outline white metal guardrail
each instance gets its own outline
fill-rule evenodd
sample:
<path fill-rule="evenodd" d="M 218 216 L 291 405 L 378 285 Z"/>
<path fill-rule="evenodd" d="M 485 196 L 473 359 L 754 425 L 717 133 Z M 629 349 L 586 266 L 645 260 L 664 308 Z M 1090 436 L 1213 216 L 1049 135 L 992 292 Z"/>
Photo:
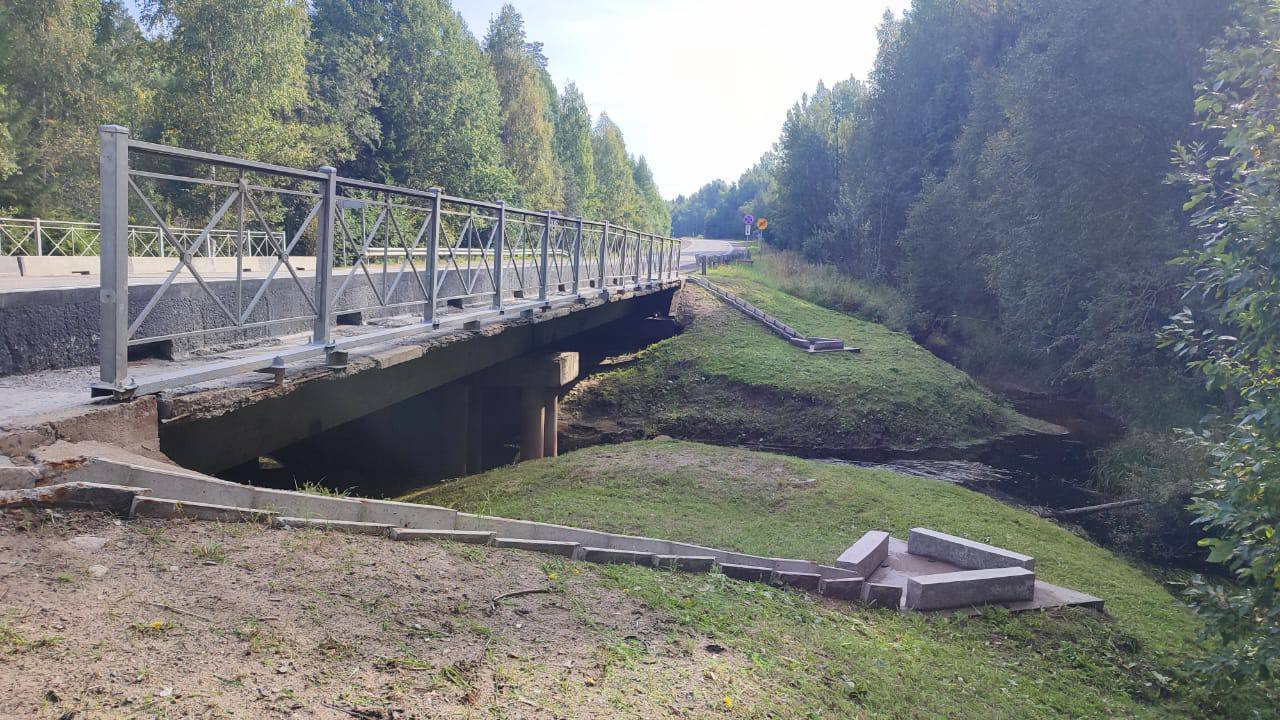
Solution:
<path fill-rule="evenodd" d="M 532 310 L 565 300 L 647 286 L 679 277 L 679 240 L 611 224 L 447 195 L 440 189 L 419 190 L 342 177 L 331 167 L 310 171 L 133 140 L 125 127 L 106 125 L 100 128 L 101 230 L 101 341 L 100 380 L 92 385 L 95 394 L 125 395 L 151 392 L 356 347 L 439 328 L 442 309 L 452 306 L 449 320 L 480 320 L 516 310 Z M 128 350 L 133 345 L 303 322 L 312 324 L 310 344 L 283 352 L 180 371 L 138 382 L 129 377 Z M 177 261 L 159 286 L 134 288 L 140 297 L 129 296 L 130 218 L 153 224 Z M 334 340 L 337 315 L 367 311 L 419 315 L 418 324 Z M 195 260 L 218 232 L 229 239 L 235 279 L 216 282 L 206 278 Z M 196 289 L 182 292 L 185 300 L 203 302 L 202 327 L 188 327 L 160 302 L 176 293 L 175 280 L 180 276 L 194 280 Z M 244 260 L 253 252 L 275 260 L 269 271 L 248 278 Z M 314 277 L 305 279 L 291 260 L 295 256 L 314 257 Z M 184 235 L 174 231 L 170 221 L 198 219 L 203 229 Z M 250 233 L 259 233 L 260 246 L 251 248 Z"/>
<path fill-rule="evenodd" d="M 100 227 L 98 223 L 30 218 L 16 218 L 0 217 L 0 256 L 99 256 Z M 173 227 L 167 229 L 179 244 L 168 241 L 160 226 L 129 225 L 127 235 L 129 255 L 133 257 L 177 257 L 180 247 L 190 246 L 202 230 L 195 228 Z M 235 257 L 238 235 L 235 230 L 216 229 L 206 233 L 197 251 L 202 257 Z M 264 232 L 250 230 L 242 234 L 248 256 L 274 255 L 269 250 L 272 244 Z"/>

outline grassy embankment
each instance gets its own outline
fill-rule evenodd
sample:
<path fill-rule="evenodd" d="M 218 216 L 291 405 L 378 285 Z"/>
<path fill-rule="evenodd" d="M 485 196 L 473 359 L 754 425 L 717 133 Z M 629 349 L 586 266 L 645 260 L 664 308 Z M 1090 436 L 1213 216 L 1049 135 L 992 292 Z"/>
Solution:
<path fill-rule="evenodd" d="M 746 552 L 830 561 L 866 529 L 888 529 L 901 538 L 910 527 L 923 525 L 1031 553 L 1041 578 L 1104 597 L 1109 616 L 1080 610 L 1012 615 L 997 610 L 972 619 L 867 611 L 800 593 L 708 576 L 662 573 L 627 567 L 606 568 L 603 581 L 672 616 L 686 631 L 706 634 L 749 662 L 721 681 L 729 688 L 763 688 L 742 711 L 745 716 L 968 718 L 1125 717 L 1194 717 L 1227 713 L 1200 705 L 1194 685 L 1181 679 L 1181 661 L 1193 646 L 1194 620 L 1157 582 L 1112 554 L 1049 522 L 955 485 L 881 471 L 828 465 L 782 456 L 675 441 L 647 441 L 583 450 L 552 459 L 503 468 L 413 494 L 406 499 L 485 513 L 703 543 Z"/>
<path fill-rule="evenodd" d="M 589 424 L 596 420 L 619 421 L 633 438 L 661 434 L 720 443 L 835 450 L 874 447 L 908 448 L 972 443 L 1018 430 L 1019 417 L 960 371 L 939 360 L 905 334 L 789 295 L 767 284 L 752 266 L 738 265 L 714 269 L 711 279 L 807 334 L 841 339 L 862 349 L 862 353 L 805 354 L 696 287 L 685 290 L 677 311 L 686 329 L 682 334 L 646 349 L 634 365 L 585 382 L 566 400 L 569 414 Z"/>

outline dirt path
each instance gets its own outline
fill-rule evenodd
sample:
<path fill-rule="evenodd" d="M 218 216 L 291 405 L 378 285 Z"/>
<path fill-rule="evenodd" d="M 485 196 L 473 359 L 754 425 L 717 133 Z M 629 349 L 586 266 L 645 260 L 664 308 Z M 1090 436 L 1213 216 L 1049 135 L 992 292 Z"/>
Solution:
<path fill-rule="evenodd" d="M 609 569 L 519 552 L 449 544 L 407 543 L 327 532 L 273 530 L 251 525 L 117 520 L 108 516 L 20 511 L 0 519 L 0 718 L 232 717 L 239 718 L 541 718 L 696 717 L 718 714 L 719 691 L 705 680 L 746 660 L 706 651 L 710 641 L 680 628 L 605 582 Z M 545 586 L 551 590 L 491 604 L 490 599 L 502 593 Z"/>

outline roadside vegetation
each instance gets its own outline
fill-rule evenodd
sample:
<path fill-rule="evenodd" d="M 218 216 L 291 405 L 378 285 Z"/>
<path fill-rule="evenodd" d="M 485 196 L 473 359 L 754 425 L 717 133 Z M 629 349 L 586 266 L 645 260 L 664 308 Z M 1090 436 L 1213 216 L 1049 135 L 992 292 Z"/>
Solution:
<path fill-rule="evenodd" d="M 1182 662 L 1194 652 L 1195 620 L 1160 583 L 1117 557 L 1061 527 L 956 485 L 877 470 L 823 464 L 784 456 L 674 441 L 646 441 L 581 450 L 552 459 L 499 469 L 411 494 L 404 499 L 478 512 L 694 542 L 746 552 L 829 561 L 867 529 L 885 529 L 900 537 L 921 524 L 1033 554 L 1041 578 L 1105 598 L 1107 615 L 1077 610 L 1017 614 L 990 610 L 977 617 L 946 617 L 869 611 L 796 592 L 725 580 L 719 576 L 682 576 L 621 567 L 606 570 L 606 581 L 726 646 L 729 654 L 752 658 L 744 681 L 777 692 L 788 704 L 743 710 L 751 717 L 773 710 L 787 717 L 1034 718 L 1057 717 L 1191 717 L 1244 715 L 1248 704 L 1266 698 L 1239 696 L 1220 707 L 1188 681 Z"/>
<path fill-rule="evenodd" d="M 710 278 L 807 334 L 841 339 L 861 349 L 861 353 L 805 354 L 704 291 L 690 285 L 681 295 L 678 312 L 685 332 L 644 350 L 632 366 L 601 375 L 578 386 L 565 404 L 578 425 L 589 425 L 595 417 L 625 425 L 624 438 L 665 434 L 714 442 L 819 451 L 865 448 L 908 448 L 975 443 L 1019 429 L 1019 417 L 961 372 L 933 356 L 903 333 L 810 303 L 777 290 L 760 280 L 754 267 L 734 265 L 716 268 Z"/>

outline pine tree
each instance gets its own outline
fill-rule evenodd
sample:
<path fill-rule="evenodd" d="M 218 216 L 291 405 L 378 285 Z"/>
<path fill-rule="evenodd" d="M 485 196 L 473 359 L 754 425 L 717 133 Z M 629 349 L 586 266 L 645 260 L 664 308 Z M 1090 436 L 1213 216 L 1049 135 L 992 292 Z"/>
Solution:
<path fill-rule="evenodd" d="M 548 92 L 540 46 L 531 47 L 527 42 L 521 15 L 507 3 L 491 21 L 485 41 L 485 54 L 493 68 L 501 96 L 503 121 L 502 136 L 506 165 L 513 173 L 520 190 L 520 201 L 532 209 L 560 209 L 563 204 L 561 179 L 552 148 L 553 131 L 551 105 L 554 94 L 554 87 Z"/>
<path fill-rule="evenodd" d="M 387 28 L 387 8 L 384 0 L 313 0 L 311 50 L 308 67 L 314 101 L 307 120 L 326 129 L 318 138 L 317 152 L 320 157 L 335 162 L 344 174 L 367 178 L 374 174 L 374 157 L 382 139 L 382 128 L 375 111 L 380 105 L 379 86 L 390 65 L 385 46 L 385 32 Z"/>
<path fill-rule="evenodd" d="M 574 83 L 569 81 L 559 99 L 555 121 L 554 148 L 564 179 L 564 199 L 565 209 L 568 214 L 592 217 L 598 212 L 594 202 L 596 182 L 592 144 L 592 132 L 590 115 L 583 95 Z"/>

